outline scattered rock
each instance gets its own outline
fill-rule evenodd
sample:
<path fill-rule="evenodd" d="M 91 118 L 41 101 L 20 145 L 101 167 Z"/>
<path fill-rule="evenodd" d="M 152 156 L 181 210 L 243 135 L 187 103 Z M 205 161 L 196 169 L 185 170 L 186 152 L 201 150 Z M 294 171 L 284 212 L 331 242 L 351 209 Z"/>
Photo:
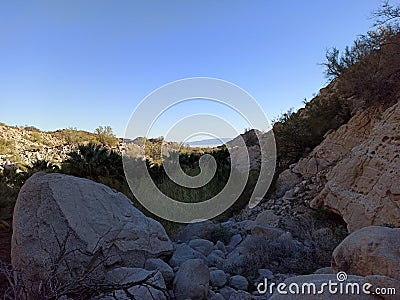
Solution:
<path fill-rule="evenodd" d="M 227 277 L 224 271 L 220 270 L 214 270 L 210 272 L 210 282 L 211 286 L 220 288 L 224 286 L 227 282 Z"/>
<path fill-rule="evenodd" d="M 285 231 L 279 228 L 274 227 L 270 226 L 262 225 L 257 225 L 252 228 L 251 232 L 253 236 L 264 236 L 268 238 L 273 240 L 277 239 L 282 235 L 286 233 Z"/>
<path fill-rule="evenodd" d="M 223 264 L 225 257 L 224 253 L 220 250 L 213 250 L 207 257 L 207 264 L 210 266 L 219 266 Z"/>
<path fill-rule="evenodd" d="M 206 220 L 201 222 L 191 223 L 185 226 L 178 234 L 176 238 L 176 240 L 180 240 L 184 242 L 186 242 L 190 240 L 199 238 L 202 239 L 211 240 L 213 234 L 216 228 L 216 225 L 212 222 L 208 220 Z"/>
<path fill-rule="evenodd" d="M 210 300 L 225 300 L 225 298 L 219 293 L 215 293 L 211 298 L 210 296 Z"/>
<path fill-rule="evenodd" d="M 193 239 L 195 240 L 190 240 L 188 245 L 193 249 L 201 253 L 206 256 L 213 250 L 214 246 L 214 244 L 210 241 L 203 239 Z"/>
<path fill-rule="evenodd" d="M 236 292 L 236 290 L 231 287 L 227 286 L 225 286 L 219 290 L 220 294 L 222 295 L 224 299 L 229 299 L 232 294 Z"/>
<path fill-rule="evenodd" d="M 335 274 L 335 273 L 332 269 L 331 267 L 324 267 L 326 268 L 321 268 L 316 270 L 314 273 L 315 274 Z"/>
<path fill-rule="evenodd" d="M 294 186 L 302 181 L 302 177 L 295 173 L 290 169 L 287 169 L 281 173 L 276 181 L 275 186 L 275 193 L 277 197 L 282 197 L 285 193 L 287 191 L 293 188 Z"/>
<path fill-rule="evenodd" d="M 398 300 L 399 296 L 398 295 L 398 291 L 400 291 L 400 281 L 399 281 L 395 279 L 384 276 L 378 275 L 370 275 L 365 277 L 365 282 L 369 283 L 372 285 L 371 290 L 372 291 L 376 294 L 377 294 L 376 288 L 380 288 L 380 291 L 384 288 L 387 290 L 386 295 L 382 295 L 382 292 L 380 292 L 379 293 L 381 298 L 385 300 Z M 395 292 L 396 293 L 393 293 L 393 288 Z M 390 289 L 392 292 L 389 292 Z"/>
<path fill-rule="evenodd" d="M 271 226 L 275 227 L 279 225 L 280 217 L 276 215 L 275 214 L 273 210 L 265 210 L 259 214 L 256 218 L 255 222 L 257 223 L 255 224 L 262 225 Z"/>
<path fill-rule="evenodd" d="M 169 265 L 173 267 L 179 266 L 184 262 L 190 259 L 202 259 L 203 261 L 207 261 L 205 256 L 201 253 L 200 252 L 193 249 L 189 246 L 186 244 L 180 244 L 176 246 L 176 249 L 172 257 L 169 262 Z"/>
<path fill-rule="evenodd" d="M 244 291 L 235 291 L 234 294 L 233 292 L 229 298 L 229 300 L 251 300 L 253 299 L 252 295 Z"/>
<path fill-rule="evenodd" d="M 246 291 L 248 288 L 248 280 L 244 277 L 240 275 L 234 275 L 236 276 L 232 276 L 230 279 L 229 285 L 234 288 L 238 290 L 242 290 Z"/>
<path fill-rule="evenodd" d="M 240 234 L 236 234 L 231 237 L 230 241 L 227 246 L 228 251 L 230 251 L 236 247 L 242 240 L 242 238 Z"/>
<path fill-rule="evenodd" d="M 155 259 L 147 259 L 144 267 L 145 269 L 150 271 L 155 270 L 159 270 L 161 273 L 163 277 L 166 284 L 168 285 L 172 283 L 174 278 L 174 273 L 171 267 L 165 262 L 161 259 L 157 258 Z"/>
<path fill-rule="evenodd" d="M 258 272 L 259 276 L 263 278 L 272 279 L 273 277 L 273 272 L 268 269 L 259 269 Z"/>
<path fill-rule="evenodd" d="M 175 296 L 177 300 L 182 300 L 191 299 L 196 300 L 207 299 L 208 290 L 210 278 L 210 274 L 208 268 L 201 259 L 189 259 L 182 263 L 179 270 L 176 274 L 174 281 L 174 288 Z"/>

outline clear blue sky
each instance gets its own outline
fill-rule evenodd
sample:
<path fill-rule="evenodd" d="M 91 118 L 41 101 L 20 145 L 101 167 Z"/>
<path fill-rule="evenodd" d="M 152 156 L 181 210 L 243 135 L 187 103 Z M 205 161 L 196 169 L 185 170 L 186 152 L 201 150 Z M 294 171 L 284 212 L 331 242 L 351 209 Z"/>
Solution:
<path fill-rule="evenodd" d="M 304 98 L 309 98 L 327 83 L 320 63 L 324 61 L 325 50 L 333 45 L 342 48 L 353 41 L 356 36 L 369 30 L 372 22 L 369 18 L 370 12 L 378 7 L 381 0 L 287 0 L 237 1 L 233 0 L 169 1 L 56 1 L 1 1 L 0 9 L 0 121 L 12 125 L 32 125 L 44 130 L 54 130 L 72 126 L 92 132 L 98 125 L 110 125 L 118 136 L 123 136 L 125 127 L 134 108 L 144 97 L 155 89 L 169 82 L 188 77 L 201 76 L 220 78 L 231 82 L 243 88 L 257 100 L 270 119 L 292 107 L 299 108 Z"/>

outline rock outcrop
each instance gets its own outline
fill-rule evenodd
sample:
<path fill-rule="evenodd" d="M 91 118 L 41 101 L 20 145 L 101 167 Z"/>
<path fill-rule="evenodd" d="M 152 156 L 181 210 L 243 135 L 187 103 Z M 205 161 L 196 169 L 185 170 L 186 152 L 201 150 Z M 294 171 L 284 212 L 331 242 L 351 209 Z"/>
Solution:
<path fill-rule="evenodd" d="M 286 171 L 281 175 L 282 179 L 289 178 L 289 189 L 295 184 L 298 176 L 314 183 L 317 194 L 309 205 L 314 208 L 324 207 L 342 216 L 350 232 L 370 225 L 385 225 L 400 226 L 400 187 L 399 183 L 400 177 L 400 103 L 398 102 L 387 109 L 379 108 L 369 108 L 354 115 L 348 123 L 326 135 L 324 141 L 311 152 L 309 156 L 300 160 L 291 170 Z M 280 187 L 284 186 L 281 182 Z"/>
<path fill-rule="evenodd" d="M 107 186 L 84 179 L 58 174 L 37 173 L 28 180 L 20 191 L 14 211 L 11 259 L 14 268 L 21 270 L 25 281 L 35 285 L 50 278 L 47 276 L 52 276 L 62 281 L 73 280 L 86 276 L 92 280 L 99 281 L 103 280 L 105 271 L 118 267 L 132 267 L 141 268 L 145 266 L 146 259 L 163 257 L 172 253 L 173 249 L 172 243 L 160 223 L 147 217 L 134 207 L 129 199 L 122 194 L 114 191 Z"/>

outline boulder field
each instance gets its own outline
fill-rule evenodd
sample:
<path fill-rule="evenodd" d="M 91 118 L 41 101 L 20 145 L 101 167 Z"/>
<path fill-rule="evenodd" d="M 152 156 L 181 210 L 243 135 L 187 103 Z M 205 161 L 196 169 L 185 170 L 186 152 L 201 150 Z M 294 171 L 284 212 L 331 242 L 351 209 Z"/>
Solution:
<path fill-rule="evenodd" d="M 400 254 L 399 250 L 400 229 L 377 226 L 371 226 L 356 230 L 347 237 L 334 249 L 330 263 L 317 265 L 316 241 L 302 238 L 300 232 L 290 231 L 280 225 L 290 220 L 286 217 L 277 215 L 274 211 L 265 209 L 253 216 L 247 212 L 221 223 L 206 221 L 185 225 L 171 240 L 160 223 L 144 215 L 123 195 L 103 185 L 84 179 L 58 174 L 35 173 L 24 185 L 16 203 L 13 222 L 12 251 L 12 264 L 20 279 L 30 292 L 23 298 L 36 299 L 51 294 L 57 299 L 91 299 L 95 300 L 118 299 L 208 299 L 215 300 L 232 299 L 311 299 L 308 295 L 282 295 L 275 290 L 271 293 L 261 293 L 257 287 L 263 282 L 293 284 L 311 283 L 318 285 L 328 281 L 338 282 L 337 272 L 346 272 L 348 283 L 371 284 L 371 291 L 378 287 L 397 288 L 400 293 Z M 399 299 L 392 295 L 370 295 L 349 295 L 347 299 Z M 312 299 L 343 299 L 345 298 L 325 292 Z M 320 228 L 321 234 L 327 236 L 327 228 Z"/>

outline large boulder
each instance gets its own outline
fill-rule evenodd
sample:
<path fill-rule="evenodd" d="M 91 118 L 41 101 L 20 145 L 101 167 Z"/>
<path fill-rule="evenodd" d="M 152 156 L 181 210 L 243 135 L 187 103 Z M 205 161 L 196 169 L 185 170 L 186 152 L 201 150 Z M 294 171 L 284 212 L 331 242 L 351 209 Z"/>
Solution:
<path fill-rule="evenodd" d="M 209 269 L 201 259 L 191 259 L 182 263 L 175 277 L 174 282 L 174 290 L 175 296 L 177 300 L 184 300 L 188 299 L 197 300 L 207 299 L 209 284 L 210 276 Z"/>
<path fill-rule="evenodd" d="M 13 267 L 22 271 L 24 280 L 30 284 L 37 284 L 41 281 L 49 280 L 50 275 L 61 281 L 74 280 L 86 278 L 96 281 L 104 279 L 105 269 L 109 270 L 120 266 L 127 267 L 143 267 L 147 258 L 155 258 L 172 254 L 173 246 L 162 225 L 156 221 L 147 217 L 132 205 L 131 201 L 123 195 L 104 185 L 85 179 L 59 174 L 36 173 L 25 183 L 20 192 L 14 209 L 12 244 L 11 258 Z"/>
<path fill-rule="evenodd" d="M 376 226 L 369 226 L 352 233 L 341 242 L 336 248 L 333 253 L 332 262 L 332 268 L 336 271 L 343 271 L 352 274 L 365 276 L 370 275 L 382 275 L 400 280 L 400 228 L 391 228 Z"/>

